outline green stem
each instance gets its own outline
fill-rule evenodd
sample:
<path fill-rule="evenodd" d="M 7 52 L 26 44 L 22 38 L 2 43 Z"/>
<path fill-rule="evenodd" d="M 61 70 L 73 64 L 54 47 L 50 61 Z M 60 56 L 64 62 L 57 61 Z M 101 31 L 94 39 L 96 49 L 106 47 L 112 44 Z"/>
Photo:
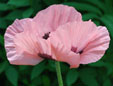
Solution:
<path fill-rule="evenodd" d="M 61 62 L 56 61 L 56 71 L 58 80 L 59 86 L 63 86 L 63 82 L 61 74 L 60 63 Z"/>

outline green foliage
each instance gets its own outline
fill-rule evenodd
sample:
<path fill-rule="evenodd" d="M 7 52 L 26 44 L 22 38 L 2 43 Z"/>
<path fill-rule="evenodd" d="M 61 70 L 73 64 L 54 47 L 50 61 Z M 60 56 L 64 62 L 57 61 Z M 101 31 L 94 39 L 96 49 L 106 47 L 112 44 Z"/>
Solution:
<path fill-rule="evenodd" d="M 29 8 L 23 12 L 23 18 L 29 18 L 33 13 L 33 9 L 31 8 Z"/>
<path fill-rule="evenodd" d="M 37 77 L 44 71 L 45 67 L 44 61 L 43 63 L 41 63 L 35 66 L 33 69 L 31 73 L 31 80 L 32 80 Z"/>
<path fill-rule="evenodd" d="M 8 63 L 5 61 L 1 63 L 0 64 L 0 74 L 5 71 L 5 70 L 7 67 Z"/>
<path fill-rule="evenodd" d="M 31 5 L 30 4 L 30 0 L 9 0 L 8 3 L 8 4 L 13 5 L 19 7 L 23 7 Z"/>
<path fill-rule="evenodd" d="M 43 86 L 50 86 L 50 78 L 48 76 L 44 75 L 42 76 Z"/>
<path fill-rule="evenodd" d="M 78 72 L 74 69 L 70 69 L 67 74 L 66 76 L 66 80 L 67 86 L 72 86 L 73 83 L 76 83 L 76 81 L 78 78 Z"/>
<path fill-rule="evenodd" d="M 79 71 L 80 75 L 80 78 L 82 82 L 85 82 L 83 83 L 87 86 L 99 86 L 99 85 L 96 79 L 96 70 L 89 68 L 84 68 Z M 92 83 L 93 83 L 93 84 L 92 85 Z"/>
<path fill-rule="evenodd" d="M 2 45 L 4 45 L 4 40 L 2 35 L 0 35 L 0 45 L 4 46 Z"/>
<path fill-rule="evenodd" d="M 69 2 L 71 3 L 63 3 L 66 5 L 72 6 L 76 8 L 78 10 L 82 11 L 86 11 L 99 14 L 100 16 L 102 14 L 100 10 L 97 10 L 99 9 L 89 4 L 83 3 Z"/>
<path fill-rule="evenodd" d="M 113 84 L 113 0 L 0 0 L 0 82 L 1 80 L 0 85 L 3 86 L 58 86 L 57 84 L 57 80 L 54 61 L 48 60 L 44 61 L 39 64 L 38 64 L 35 66 L 12 66 L 12 65 L 8 63 L 4 47 L 4 34 L 7 27 L 16 19 L 21 19 L 31 17 L 31 18 L 35 16 L 39 11 L 53 4 L 63 4 L 67 5 L 72 6 L 80 12 L 82 13 L 82 17 L 84 21 L 90 20 L 91 19 L 97 25 L 99 25 L 106 26 L 109 32 L 110 32 L 111 40 L 109 49 L 107 51 L 101 60 L 95 63 L 90 64 L 86 65 L 80 65 L 80 67 L 76 69 L 70 69 L 68 64 L 62 63 L 61 62 L 61 66 L 64 83 L 64 86 L 112 86 Z"/>
<path fill-rule="evenodd" d="M 5 73 L 8 80 L 15 86 L 17 86 L 18 82 L 18 73 L 16 69 L 14 67 L 10 66 L 6 69 Z"/>

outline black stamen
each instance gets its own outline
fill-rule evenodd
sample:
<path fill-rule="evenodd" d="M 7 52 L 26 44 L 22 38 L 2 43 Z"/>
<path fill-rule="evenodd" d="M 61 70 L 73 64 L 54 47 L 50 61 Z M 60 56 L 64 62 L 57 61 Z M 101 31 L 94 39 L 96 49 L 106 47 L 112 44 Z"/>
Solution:
<path fill-rule="evenodd" d="M 48 39 L 49 37 L 50 32 L 46 33 L 45 34 L 43 37 L 44 39 Z"/>
<path fill-rule="evenodd" d="M 82 54 L 83 52 L 83 50 L 82 50 L 78 53 Z"/>

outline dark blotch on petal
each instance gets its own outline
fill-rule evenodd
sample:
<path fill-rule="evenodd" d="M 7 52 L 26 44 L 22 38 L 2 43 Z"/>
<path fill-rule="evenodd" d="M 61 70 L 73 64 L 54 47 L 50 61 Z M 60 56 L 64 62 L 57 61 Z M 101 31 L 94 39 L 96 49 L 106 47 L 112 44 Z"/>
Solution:
<path fill-rule="evenodd" d="M 82 50 L 78 53 L 82 54 L 83 52 L 83 50 Z"/>
<path fill-rule="evenodd" d="M 43 37 L 43 39 L 48 39 L 49 37 L 50 32 L 46 33 L 45 34 Z"/>
<path fill-rule="evenodd" d="M 82 54 L 83 52 L 83 50 L 82 50 L 78 52 L 77 51 L 77 47 L 73 47 L 72 45 L 71 50 L 72 51 L 75 53 L 77 53 Z"/>
<path fill-rule="evenodd" d="M 77 50 L 77 47 L 71 47 L 71 52 L 72 50 L 75 54 Z"/>
<path fill-rule="evenodd" d="M 49 59 L 53 60 L 53 59 L 50 55 L 44 54 L 39 53 L 38 56 L 40 56 L 40 57 L 45 59 Z"/>

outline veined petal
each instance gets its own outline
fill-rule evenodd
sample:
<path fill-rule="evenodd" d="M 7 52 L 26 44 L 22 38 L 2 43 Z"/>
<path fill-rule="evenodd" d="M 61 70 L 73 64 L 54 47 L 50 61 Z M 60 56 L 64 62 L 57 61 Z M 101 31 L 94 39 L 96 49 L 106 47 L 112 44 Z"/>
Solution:
<path fill-rule="evenodd" d="M 71 50 L 71 40 L 70 42 L 71 37 L 69 35 L 69 31 L 68 33 L 69 29 L 58 27 L 61 29 L 56 30 L 56 31 L 51 33 L 50 36 L 50 38 L 48 39 L 51 43 L 52 58 L 53 58 L 58 61 L 62 61 L 67 63 L 70 64 L 70 68 L 77 68 L 79 66 L 80 62 L 80 54 L 75 53 L 72 51 Z"/>
<path fill-rule="evenodd" d="M 78 59 L 79 64 L 81 63 L 82 64 L 87 64 L 89 63 L 98 61 L 104 54 L 106 49 L 108 48 L 110 39 L 109 34 L 106 28 L 101 26 L 100 27 L 96 27 L 96 26 L 93 22 L 89 21 L 85 21 L 87 22 L 79 21 L 81 22 L 74 22 L 68 23 L 59 27 L 56 31 L 51 33 L 49 39 L 53 40 L 54 41 L 53 45 L 58 47 L 54 48 L 55 53 L 56 52 L 60 51 L 59 52 L 57 55 L 56 53 L 57 58 L 59 57 L 59 59 L 65 59 L 66 55 L 68 60 L 67 61 L 66 59 L 67 63 L 70 58 L 68 56 L 70 52 L 70 51 L 76 54 L 75 55 L 73 58 L 73 61 L 79 57 L 80 59 L 80 63 L 79 61 Z M 57 56 L 59 55 L 59 53 L 61 53 L 60 55 L 62 56 Z M 78 56 L 77 58 L 77 55 L 80 55 L 80 57 Z M 62 55 L 62 53 L 63 53 L 65 54 Z M 57 43 L 56 45 L 54 44 Z M 75 62 L 76 64 L 76 61 Z"/>
<path fill-rule="evenodd" d="M 69 22 L 77 21 L 81 21 L 82 19 L 81 14 L 72 7 L 71 7 L 64 5 L 53 5 L 49 7 L 44 10 L 41 11 L 34 17 L 34 21 L 36 21 L 38 26 L 39 24 L 42 29 L 41 30 L 46 33 L 53 31 L 55 31 L 59 26 Z"/>
<path fill-rule="evenodd" d="M 40 38 L 34 23 L 31 19 L 29 20 L 30 19 L 26 19 L 22 20 L 17 20 L 11 25 L 7 28 L 5 35 L 5 46 L 7 53 L 8 60 L 9 60 L 11 64 L 24 65 L 33 65 L 37 64 L 44 59 L 42 59 L 42 58 L 38 56 L 38 53 L 45 53 L 50 54 L 50 49 L 48 48 L 49 44 L 47 41 L 41 38 Z"/>
<path fill-rule="evenodd" d="M 83 52 L 85 53 L 81 54 L 81 58 L 80 63 L 82 64 L 86 64 L 98 61 L 100 58 L 101 60 L 101 58 L 105 53 L 105 52 L 109 46 L 110 40 L 109 34 L 107 28 L 102 26 L 100 26 L 96 29 L 98 30 L 95 37 L 90 40 L 90 41 L 85 48 Z"/>

